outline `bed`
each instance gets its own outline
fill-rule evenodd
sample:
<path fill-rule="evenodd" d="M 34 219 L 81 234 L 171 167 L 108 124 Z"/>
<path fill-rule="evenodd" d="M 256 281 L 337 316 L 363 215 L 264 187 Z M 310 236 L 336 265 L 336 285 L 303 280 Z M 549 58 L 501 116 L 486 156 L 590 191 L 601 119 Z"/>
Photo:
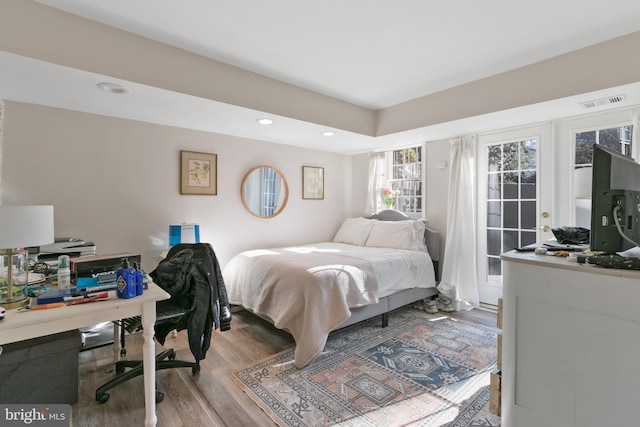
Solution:
<path fill-rule="evenodd" d="M 292 334 L 297 345 L 294 354 L 295 364 L 299 369 L 314 360 L 322 351 L 331 331 L 380 315 L 385 327 L 390 311 L 436 294 L 440 239 L 439 233 L 426 226 L 423 221 L 412 219 L 398 211 L 385 209 L 372 217 L 347 218 L 331 241 L 291 247 L 261 249 L 244 252 L 233 257 L 225 266 L 223 275 L 230 303 L 250 311 Z"/>

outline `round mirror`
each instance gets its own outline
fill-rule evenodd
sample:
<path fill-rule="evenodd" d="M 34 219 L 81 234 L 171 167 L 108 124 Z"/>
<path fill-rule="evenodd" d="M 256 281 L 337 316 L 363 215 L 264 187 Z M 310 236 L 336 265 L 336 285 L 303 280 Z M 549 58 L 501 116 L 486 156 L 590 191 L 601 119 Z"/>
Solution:
<path fill-rule="evenodd" d="M 246 209 L 252 214 L 261 218 L 272 218 L 279 214 L 284 208 L 288 199 L 288 188 L 287 183 L 281 172 L 276 168 L 269 166 L 259 166 L 250 170 L 245 176 L 242 182 L 241 191 L 242 202 Z"/>

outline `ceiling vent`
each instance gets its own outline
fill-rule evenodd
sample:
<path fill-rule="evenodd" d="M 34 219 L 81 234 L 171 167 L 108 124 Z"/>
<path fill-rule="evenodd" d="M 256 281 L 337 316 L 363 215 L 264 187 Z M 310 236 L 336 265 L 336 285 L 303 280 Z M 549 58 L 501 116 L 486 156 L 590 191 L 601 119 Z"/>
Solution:
<path fill-rule="evenodd" d="M 589 109 L 601 106 L 619 103 L 626 100 L 626 95 L 618 95 L 582 102 L 578 104 L 585 109 Z"/>

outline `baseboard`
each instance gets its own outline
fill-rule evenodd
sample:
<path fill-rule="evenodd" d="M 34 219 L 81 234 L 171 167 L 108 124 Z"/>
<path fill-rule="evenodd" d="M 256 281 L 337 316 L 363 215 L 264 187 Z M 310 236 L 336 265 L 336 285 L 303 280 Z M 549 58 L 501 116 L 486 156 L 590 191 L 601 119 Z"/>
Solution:
<path fill-rule="evenodd" d="M 498 311 L 498 309 L 497 305 L 493 305 L 485 303 L 481 303 L 480 302 L 479 307 L 475 307 L 478 309 L 487 311 L 496 312 Z"/>

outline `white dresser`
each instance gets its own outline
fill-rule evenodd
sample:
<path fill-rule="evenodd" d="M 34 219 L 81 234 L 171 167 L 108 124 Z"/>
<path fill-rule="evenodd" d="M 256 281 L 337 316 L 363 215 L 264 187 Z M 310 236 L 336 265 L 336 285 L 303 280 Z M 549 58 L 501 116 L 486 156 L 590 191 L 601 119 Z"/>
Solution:
<path fill-rule="evenodd" d="M 529 253 L 510 252 L 502 255 L 504 263 L 502 383 L 502 427 L 570 427 L 640 426 L 640 271 L 608 269 L 569 261 L 565 258 Z"/>

